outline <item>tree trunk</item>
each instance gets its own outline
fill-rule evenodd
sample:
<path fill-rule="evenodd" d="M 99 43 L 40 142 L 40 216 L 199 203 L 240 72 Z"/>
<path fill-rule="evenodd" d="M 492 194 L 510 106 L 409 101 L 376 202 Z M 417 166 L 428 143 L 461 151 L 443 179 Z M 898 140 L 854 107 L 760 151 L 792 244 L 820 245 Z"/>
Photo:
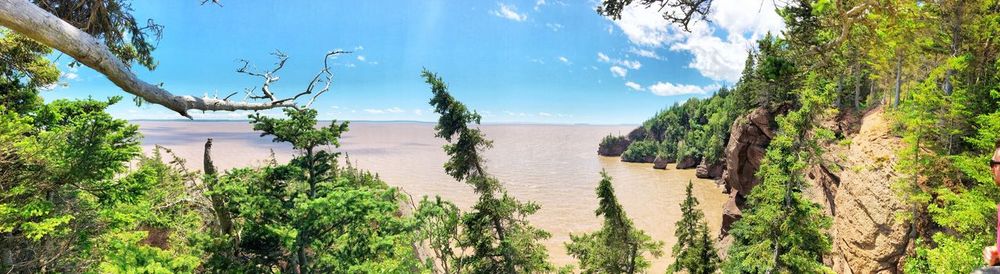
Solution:
<path fill-rule="evenodd" d="M 222 196 L 215 192 L 217 182 L 218 182 L 217 172 L 211 157 L 212 138 L 209 138 L 205 144 L 203 165 L 204 164 L 205 183 L 208 189 L 211 193 L 210 197 L 215 214 L 219 223 L 219 229 L 222 234 L 227 235 L 232 235 L 233 224 L 231 216 L 229 212 L 225 207 L 225 203 Z"/>
<path fill-rule="evenodd" d="M 895 73 L 895 84 L 893 108 L 897 108 L 900 102 L 901 88 L 901 72 L 902 60 L 902 56 L 898 56 L 897 63 Z"/>
<path fill-rule="evenodd" d="M 198 98 L 191 96 L 177 96 L 157 86 L 141 80 L 99 40 L 35 5 L 27 0 L 0 0 L 0 25 L 68 55 L 83 64 L 103 74 L 118 87 L 151 103 L 162 105 L 186 117 L 191 118 L 187 111 L 192 109 L 212 111 L 257 110 L 295 106 L 293 101 L 285 101 L 261 103 L 237 102 L 212 98 Z"/>

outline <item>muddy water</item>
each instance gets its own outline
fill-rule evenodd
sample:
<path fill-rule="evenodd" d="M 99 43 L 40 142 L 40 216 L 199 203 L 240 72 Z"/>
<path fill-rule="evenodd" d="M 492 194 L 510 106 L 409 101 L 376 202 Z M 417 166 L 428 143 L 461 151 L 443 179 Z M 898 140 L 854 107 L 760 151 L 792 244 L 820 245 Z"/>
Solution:
<path fill-rule="evenodd" d="M 599 172 L 604 169 L 612 176 L 618 198 L 635 224 L 656 239 L 665 242 L 663 257 L 655 259 L 651 273 L 662 273 L 669 263 L 670 248 L 674 243 L 674 223 L 680 218 L 679 205 L 683 198 L 685 185 L 689 180 L 695 183 L 694 194 L 701 202 L 711 231 L 718 231 L 725 197 L 711 180 L 696 179 L 693 170 L 655 170 L 648 164 L 624 163 L 615 158 L 597 156 L 596 151 L 600 139 L 610 133 L 618 134 L 627 133 L 632 127 L 626 126 L 555 125 L 483 125 L 483 132 L 494 141 L 494 148 L 487 152 L 488 172 L 501 179 L 511 194 L 524 201 L 536 201 L 542 209 L 530 219 L 532 223 L 551 233 L 553 237 L 544 242 L 555 265 L 574 263 L 574 259 L 565 254 L 564 242 L 569 241 L 569 233 L 583 233 L 597 230 L 601 221 L 593 214 L 598 201 L 594 190 L 600 179 Z M 376 172 L 391 185 L 400 187 L 415 197 L 439 195 L 469 209 L 475 199 L 470 186 L 455 181 L 444 173 L 442 166 L 447 158 L 441 148 L 444 142 L 434 137 L 433 123 L 372 123 L 352 123 L 338 150 L 348 155 L 351 162 L 362 168 Z M 170 148 L 178 155 L 188 160 L 190 168 L 200 168 L 205 138 L 214 138 L 213 159 L 220 168 L 225 169 L 259 163 L 273 153 L 280 162 L 289 159 L 292 152 L 288 146 L 271 142 L 270 138 L 260 138 L 246 122 L 163 122 L 141 121 L 139 125 L 145 137 L 144 146 L 148 149 L 157 144 Z"/>

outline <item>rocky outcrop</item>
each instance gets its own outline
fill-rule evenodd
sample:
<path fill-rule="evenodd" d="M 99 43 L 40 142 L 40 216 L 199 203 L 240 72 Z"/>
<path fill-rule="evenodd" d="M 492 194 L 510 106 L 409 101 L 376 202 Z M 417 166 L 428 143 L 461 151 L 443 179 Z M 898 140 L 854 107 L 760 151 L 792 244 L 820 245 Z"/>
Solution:
<path fill-rule="evenodd" d="M 740 218 L 740 213 L 743 206 L 742 202 L 750 192 L 759 182 L 755 175 L 763 159 L 768 144 L 774 136 L 770 126 L 772 119 L 771 115 L 765 108 L 759 108 L 752 111 L 744 117 L 735 120 L 732 126 L 729 141 L 725 149 L 724 167 L 721 172 L 721 180 L 725 187 L 725 191 L 730 193 L 730 199 L 727 203 L 722 229 L 722 235 L 725 236 L 731 224 Z"/>
<path fill-rule="evenodd" d="M 676 162 L 674 160 L 674 159 L 663 157 L 657 156 L 654 160 L 653 162 L 654 166 L 652 166 L 656 169 L 665 169 L 668 164 Z"/>
<path fill-rule="evenodd" d="M 598 154 L 602 156 L 620 156 L 628 147 L 631 143 L 630 139 L 626 138 L 622 136 L 615 137 L 609 136 L 603 140 L 599 146 L 598 150 Z"/>
<path fill-rule="evenodd" d="M 902 258 L 909 243 L 910 222 L 897 218 L 897 213 L 911 210 L 892 189 L 890 185 L 898 179 L 893 167 L 896 161 L 896 153 L 902 141 L 891 134 L 889 123 L 883 119 L 884 110 L 878 109 L 871 111 L 864 117 L 859 130 L 848 145 L 829 144 L 823 164 L 811 168 L 806 176 L 814 185 L 809 194 L 812 199 L 822 204 L 833 220 L 830 232 L 833 240 L 832 255 L 824 260 L 838 273 L 899 273 Z"/>
<path fill-rule="evenodd" d="M 694 168 L 698 165 L 699 161 L 699 159 L 694 157 L 685 157 L 681 159 L 680 160 L 675 167 L 677 169 L 687 169 Z"/>
<path fill-rule="evenodd" d="M 718 162 L 711 164 L 709 164 L 704 161 L 696 167 L 696 177 L 704 179 L 716 179 L 720 178 L 724 170 L 722 162 Z"/>
<path fill-rule="evenodd" d="M 759 167 L 765 153 L 767 145 L 774 136 L 770 124 L 772 117 L 765 108 L 759 108 L 752 111 L 745 117 L 735 120 L 732 126 L 729 141 L 725 150 L 725 162 L 726 168 L 722 176 L 727 190 L 734 191 L 745 197 L 758 182 L 754 175 Z"/>
<path fill-rule="evenodd" d="M 644 127 L 640 126 L 630 132 L 627 136 L 628 140 L 634 141 L 639 140 L 645 140 L 649 134 L 648 133 Z"/>

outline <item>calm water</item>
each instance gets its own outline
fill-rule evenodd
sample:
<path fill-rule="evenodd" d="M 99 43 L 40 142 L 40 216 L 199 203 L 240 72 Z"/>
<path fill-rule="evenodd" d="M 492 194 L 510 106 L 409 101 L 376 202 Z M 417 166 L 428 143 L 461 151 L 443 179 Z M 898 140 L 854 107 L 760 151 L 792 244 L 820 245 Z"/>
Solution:
<path fill-rule="evenodd" d="M 624 163 L 615 158 L 597 156 L 596 151 L 600 139 L 610 133 L 623 134 L 631 130 L 630 126 L 544 125 L 483 125 L 483 131 L 494 143 L 494 148 L 487 152 L 488 172 L 501 179 L 511 194 L 524 201 L 535 201 L 541 205 L 541 210 L 531 217 L 531 222 L 554 235 L 545 243 L 553 261 L 557 266 L 576 262 L 566 254 L 563 243 L 569 240 L 569 234 L 590 232 L 599 228 L 600 220 L 593 214 L 597 204 L 595 189 L 600 179 L 599 172 L 605 169 L 613 178 L 617 197 L 637 226 L 658 240 L 665 241 L 664 256 L 655 260 L 651 273 L 663 273 L 670 261 L 670 249 L 674 243 L 674 223 L 680 218 L 679 205 L 683 198 L 685 185 L 690 179 L 695 185 L 694 192 L 707 216 L 710 229 L 717 232 L 721 221 L 722 207 L 726 198 L 711 180 L 696 179 L 693 170 L 655 170 L 648 164 Z M 433 123 L 372 123 L 358 122 L 351 124 L 338 149 L 348 155 L 351 162 L 364 169 L 376 172 L 391 185 L 398 186 L 415 197 L 439 195 L 465 208 L 470 208 L 476 199 L 470 187 L 453 179 L 444 173 L 442 166 L 447 158 L 441 147 L 445 142 L 434 137 Z M 144 146 L 148 149 L 157 144 L 167 147 L 189 161 L 188 168 L 200 168 L 205 138 L 214 138 L 213 155 L 216 164 L 223 169 L 260 163 L 273 152 L 279 161 L 288 161 L 292 152 L 289 146 L 271 142 L 271 138 L 260 138 L 246 122 L 166 122 L 140 121 L 139 125 L 145 137 Z"/>

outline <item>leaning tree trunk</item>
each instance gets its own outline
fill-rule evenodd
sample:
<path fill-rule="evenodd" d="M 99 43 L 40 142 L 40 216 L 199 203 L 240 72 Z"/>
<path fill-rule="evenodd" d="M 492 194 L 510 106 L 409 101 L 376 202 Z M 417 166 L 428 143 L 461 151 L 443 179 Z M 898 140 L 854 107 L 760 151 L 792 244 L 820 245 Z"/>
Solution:
<path fill-rule="evenodd" d="M 191 118 L 187 111 L 192 109 L 213 111 L 258 110 L 295 106 L 294 101 L 275 101 L 263 103 L 239 102 L 213 98 L 198 98 L 191 96 L 177 96 L 157 86 L 146 82 L 140 79 L 98 39 L 75 27 L 27 0 L 0 0 L 0 25 L 68 55 L 83 64 L 103 74 L 118 87 L 151 103 L 162 105 L 186 117 Z"/>
<path fill-rule="evenodd" d="M 217 191 L 218 177 L 217 172 L 211 157 L 212 140 L 210 137 L 205 144 L 203 164 L 204 163 L 205 184 L 211 193 L 209 196 L 216 216 L 219 223 L 219 231 L 223 234 L 228 235 L 232 235 L 233 224 L 231 215 L 225 206 L 225 203 L 222 196 Z"/>

